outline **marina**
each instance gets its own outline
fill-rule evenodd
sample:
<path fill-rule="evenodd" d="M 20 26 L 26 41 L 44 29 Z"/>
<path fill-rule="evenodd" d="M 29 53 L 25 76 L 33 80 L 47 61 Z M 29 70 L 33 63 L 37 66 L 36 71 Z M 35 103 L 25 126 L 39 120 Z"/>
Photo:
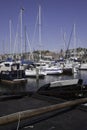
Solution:
<path fill-rule="evenodd" d="M 87 36 L 87 18 L 86 14 L 87 10 L 87 2 L 83 1 L 75 0 L 71 1 L 45 0 L 38 0 L 34 1 L 30 0 L 19 0 L 15 1 L 9 0 L 9 4 L 6 0 L 1 0 L 0 9 L 1 14 L 0 17 L 1 20 L 0 25 L 0 29 L 1 33 L 0 38 L 0 130 L 50 130 L 87 130 L 87 47 L 86 43 L 87 39 L 86 34 Z M 9 27 L 7 26 L 9 22 Z"/>
<path fill-rule="evenodd" d="M 68 126 L 70 130 L 72 125 L 72 129 L 78 129 L 79 125 L 80 129 L 79 127 L 80 130 L 82 129 L 82 124 L 87 123 L 83 121 L 87 118 L 86 115 L 87 107 L 83 104 L 84 105 L 79 105 L 83 103 L 82 102 L 86 103 L 87 91 L 87 79 L 86 81 L 87 72 L 79 69 L 78 73 L 75 73 L 71 75 L 64 75 L 66 74 L 59 75 L 47 75 L 43 78 L 39 78 L 37 81 L 37 78 L 33 78 L 27 77 L 27 81 L 26 84 L 21 84 L 23 85 L 18 84 L 12 85 L 6 85 L 0 84 L 0 124 L 0 129 L 3 130 L 9 129 L 13 130 L 18 128 L 19 129 L 31 129 L 31 128 L 35 130 L 40 128 L 43 127 L 43 129 L 48 129 L 52 128 L 56 130 L 60 127 L 61 130 L 67 130 L 67 127 L 62 127 L 62 119 L 63 121 L 63 125 L 65 126 L 67 120 L 67 125 L 69 125 L 70 123 L 68 120 L 70 117 L 72 121 L 70 127 Z M 75 118 L 79 120 L 77 121 L 76 125 L 73 125 L 75 123 Z M 65 105 L 61 107 L 62 103 L 66 104 Z M 59 119 L 60 119 L 59 123 L 57 123 L 58 118 Z M 67 105 L 68 101 L 70 101 L 69 103 L 71 104 Z M 22 118 L 22 112 L 24 116 Z M 79 119 L 78 118 L 79 114 L 80 115 Z M 81 121 L 80 125 L 78 123 Z M 49 124 L 52 122 L 52 125 Z M 6 108 L 5 106 L 7 106 L 7 110 Z M 46 111 L 42 110 L 46 109 Z M 86 126 L 87 125 L 83 126 L 86 127 Z M 58 104 L 58 109 L 57 107 Z M 28 113 L 29 110 L 29 115 Z M 38 112 L 40 111 L 41 113 Z"/>
<path fill-rule="evenodd" d="M 45 63 L 51 66 L 49 66 L 51 74 L 47 74 L 45 73 L 49 70 L 46 67 L 46 65 L 44 66 L 40 64 L 40 66 L 35 66 L 34 62 L 33 64 L 33 68 L 31 64 L 26 64 L 21 63 L 21 61 L 10 62 L 6 61 L 7 62 L 2 62 L 0 65 L 0 117 L 0 129 L 4 130 L 7 129 L 13 129 L 11 130 L 18 129 L 31 129 L 31 125 L 33 129 L 37 129 L 37 126 L 34 128 L 38 121 L 40 127 L 42 122 L 44 123 L 46 121 L 50 119 L 53 123 L 53 120 L 51 120 L 51 116 L 56 118 L 55 121 L 57 118 L 56 112 L 58 113 L 65 114 L 68 110 L 72 112 L 72 110 L 74 115 L 76 109 L 78 113 L 79 111 L 79 107 L 84 110 L 86 111 L 86 105 L 84 105 L 87 101 L 87 74 L 86 70 L 80 70 L 79 67 L 77 72 L 73 72 L 73 66 L 64 68 L 64 66 L 62 66 L 60 62 L 54 63 L 56 62 Z M 44 72 L 44 78 L 40 78 L 40 72 Z M 25 72 L 30 69 L 30 72 L 28 71 L 29 76 L 28 74 L 27 76 Z M 59 73 L 58 71 L 61 70 L 62 74 L 57 74 Z M 54 125 L 56 130 L 59 126 L 55 126 L 55 122 Z M 66 69 L 66 73 L 62 71 L 64 70 L 62 69 Z M 56 68 L 55 72 L 57 71 L 57 73 L 53 72 L 55 68 Z M 84 112 L 82 111 L 81 110 L 80 114 Z M 47 126 L 46 126 L 42 128 L 47 128 Z M 5 105 L 6 107 L 7 105 L 7 111 L 6 109 Z M 77 128 L 78 124 L 77 126 L 76 124 L 76 130 Z M 44 68 L 46 69 L 48 70 L 44 70 Z M 82 119 L 84 120 L 84 116 Z M 28 65 L 28 69 L 27 68 Z"/>
<path fill-rule="evenodd" d="M 67 130 L 67 128 L 71 130 L 75 130 L 77 129 L 81 130 L 84 128 L 86 130 L 87 126 L 86 123 L 87 115 L 86 117 L 87 108 L 83 103 L 87 102 L 87 98 L 82 98 L 82 97 L 72 100 L 70 97 L 69 100 L 71 101 L 67 102 L 69 101 L 65 98 L 61 99 L 63 98 L 56 97 L 52 95 L 45 95 L 46 93 L 44 95 L 38 93 L 38 89 L 42 86 L 52 81 L 52 86 L 58 79 L 60 83 L 60 77 L 60 76 L 53 77 L 49 76 L 47 76 L 46 79 L 40 79 L 40 80 L 37 87 L 36 80 L 37 79 L 30 79 L 28 77 L 28 84 L 27 82 L 26 86 L 17 86 L 13 87 L 7 86 L 0 86 L 0 128 L 1 130 L 5 130 L 9 129 L 13 130 L 18 128 L 18 129 L 22 130 L 29 129 L 27 130 L 33 129 L 35 130 L 43 128 L 43 130 L 48 129 L 54 129 L 56 130 L 60 128 L 60 130 Z M 77 78 L 78 77 L 81 78 L 86 76 L 86 72 L 82 72 L 76 77 L 71 76 L 62 76 L 61 79 L 64 79 L 66 81 L 65 85 L 68 83 L 69 86 L 70 84 L 67 82 L 71 80 L 74 82 L 72 84 L 74 88 L 78 81 Z M 86 83 L 86 79 L 83 79 L 84 83 Z M 53 83 L 54 79 L 56 81 Z M 71 79 L 73 78 L 74 80 Z M 34 93 L 29 93 L 32 92 Z M 82 104 L 84 105 L 79 105 Z"/>

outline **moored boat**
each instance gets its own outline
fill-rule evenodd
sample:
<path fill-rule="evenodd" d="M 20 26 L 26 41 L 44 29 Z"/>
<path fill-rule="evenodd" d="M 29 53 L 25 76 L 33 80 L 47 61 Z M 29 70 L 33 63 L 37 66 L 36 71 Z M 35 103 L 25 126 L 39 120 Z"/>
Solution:
<path fill-rule="evenodd" d="M 87 70 L 87 63 L 81 63 L 79 69 L 80 70 Z"/>
<path fill-rule="evenodd" d="M 35 67 L 31 65 L 31 67 L 30 65 L 27 69 L 26 67 L 25 74 L 26 77 L 37 78 L 44 78 L 46 76 L 46 72 L 45 72 L 39 68 Z"/>
<path fill-rule="evenodd" d="M 63 73 L 63 71 L 61 67 L 56 65 L 52 65 L 46 64 L 48 65 L 43 66 L 41 69 L 47 73 L 47 75 L 59 75 Z"/>
<path fill-rule="evenodd" d="M 21 67 L 21 64 L 17 62 L 11 61 L 7 61 L 0 64 L 0 79 L 1 83 L 8 84 L 18 84 L 24 82 L 25 84 L 26 80 L 24 70 L 22 65 Z"/>
<path fill-rule="evenodd" d="M 83 92 L 85 89 L 86 88 L 82 85 L 83 81 L 82 79 L 70 79 L 68 80 L 64 80 L 51 82 L 42 86 L 38 91 L 38 93 L 42 95 L 46 95 L 53 96 L 66 99 L 77 98 L 82 97 L 83 96 Z"/>

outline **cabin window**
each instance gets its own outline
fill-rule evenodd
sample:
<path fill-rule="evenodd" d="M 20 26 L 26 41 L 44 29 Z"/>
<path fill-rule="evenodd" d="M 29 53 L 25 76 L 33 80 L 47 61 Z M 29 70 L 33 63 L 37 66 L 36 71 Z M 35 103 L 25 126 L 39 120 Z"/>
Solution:
<path fill-rule="evenodd" d="M 11 66 L 9 64 L 5 64 L 6 68 L 7 67 Z"/>

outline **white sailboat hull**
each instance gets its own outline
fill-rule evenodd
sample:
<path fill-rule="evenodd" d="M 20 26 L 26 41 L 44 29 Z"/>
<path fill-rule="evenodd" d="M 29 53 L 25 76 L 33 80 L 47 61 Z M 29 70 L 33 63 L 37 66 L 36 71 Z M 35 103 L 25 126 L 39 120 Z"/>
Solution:
<path fill-rule="evenodd" d="M 38 72 L 36 69 L 30 70 L 31 69 L 26 69 L 25 72 L 25 76 L 32 77 L 42 77 L 46 76 L 46 73 L 42 71 L 38 70 Z"/>
<path fill-rule="evenodd" d="M 50 66 L 46 66 L 41 69 L 47 73 L 47 75 L 56 75 L 64 73 L 63 72 L 62 68 L 54 66 L 48 67 Z"/>

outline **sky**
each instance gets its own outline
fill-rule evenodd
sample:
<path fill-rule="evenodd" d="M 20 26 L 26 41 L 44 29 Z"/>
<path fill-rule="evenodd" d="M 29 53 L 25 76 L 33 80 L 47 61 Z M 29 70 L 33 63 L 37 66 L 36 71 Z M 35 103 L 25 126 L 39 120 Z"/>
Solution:
<path fill-rule="evenodd" d="M 7 53 L 11 53 L 23 51 L 32 51 L 41 49 L 42 50 L 50 50 L 52 51 L 59 52 L 61 49 L 66 50 L 69 43 L 69 48 L 80 47 L 82 47 L 87 48 L 87 0 L 0 0 L 0 54 Z M 41 24 L 39 24 L 38 16 L 39 4 L 41 7 Z M 21 34 L 20 27 L 21 29 L 20 11 L 23 7 L 24 10 L 22 12 L 22 36 Z M 40 46 L 39 39 L 39 27 L 41 30 L 41 44 Z M 26 40 L 26 45 L 27 47 L 25 49 L 25 42 Z M 75 32 L 74 29 L 73 24 L 74 26 L 75 24 Z M 20 38 L 21 40 L 22 38 L 22 44 L 21 42 Z M 26 30 L 25 32 L 25 28 L 26 26 Z M 25 35 L 26 33 L 26 37 L 25 39 Z M 72 31 L 72 36 L 71 34 Z"/>

